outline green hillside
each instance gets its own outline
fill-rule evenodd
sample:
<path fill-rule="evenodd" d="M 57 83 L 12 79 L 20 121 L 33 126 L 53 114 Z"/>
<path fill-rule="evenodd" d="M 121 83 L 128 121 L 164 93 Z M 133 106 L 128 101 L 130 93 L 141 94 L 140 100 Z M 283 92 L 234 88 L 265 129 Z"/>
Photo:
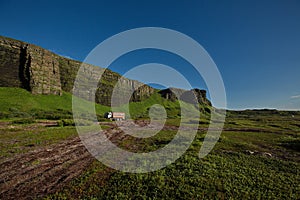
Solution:
<path fill-rule="evenodd" d="M 61 96 L 55 95 L 34 95 L 26 90 L 19 88 L 0 87 L 0 118 L 19 118 L 34 117 L 38 119 L 53 119 L 72 118 L 72 94 L 64 92 Z M 109 111 L 109 107 L 97 104 L 96 107 L 97 113 L 101 113 Z M 89 103 L 88 101 L 82 100 L 84 102 Z"/>
<path fill-rule="evenodd" d="M 55 95 L 42 95 L 38 94 L 34 95 L 24 89 L 18 88 L 0 87 L 0 118 L 4 119 L 13 118 L 24 118 L 33 117 L 37 119 L 63 119 L 72 118 L 72 94 L 64 92 L 61 96 Z M 167 113 L 168 118 L 179 118 L 181 115 L 180 108 L 180 104 L 182 105 L 182 109 L 188 109 L 189 117 L 193 118 L 197 117 L 197 111 L 195 106 L 184 102 L 175 101 L 171 101 L 161 97 L 159 93 L 153 93 L 150 97 L 143 101 L 139 102 L 129 102 L 129 111 L 132 118 L 148 118 L 148 113 L 151 106 L 158 104 L 164 107 Z M 102 115 L 112 109 L 110 107 L 96 104 L 96 111 L 100 118 L 104 116 Z M 200 105 L 200 111 L 206 115 L 209 116 L 210 107 L 206 105 Z M 127 105 L 121 105 L 123 106 L 114 109 L 114 110 L 126 112 L 127 116 L 129 114 L 126 110 Z M 91 102 L 82 99 L 83 104 L 81 109 L 84 110 L 84 105 Z"/>

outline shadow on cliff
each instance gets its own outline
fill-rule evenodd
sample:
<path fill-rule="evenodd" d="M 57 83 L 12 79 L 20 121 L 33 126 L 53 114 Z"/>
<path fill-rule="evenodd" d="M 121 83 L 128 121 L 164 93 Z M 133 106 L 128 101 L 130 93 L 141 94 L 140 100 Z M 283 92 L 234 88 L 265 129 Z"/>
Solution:
<path fill-rule="evenodd" d="M 24 46 L 20 49 L 19 69 L 19 76 L 21 83 L 22 87 L 27 90 L 30 91 L 31 91 L 30 84 L 30 70 L 29 70 L 31 63 L 31 56 L 29 55 L 27 55 L 27 49 L 28 45 Z"/>

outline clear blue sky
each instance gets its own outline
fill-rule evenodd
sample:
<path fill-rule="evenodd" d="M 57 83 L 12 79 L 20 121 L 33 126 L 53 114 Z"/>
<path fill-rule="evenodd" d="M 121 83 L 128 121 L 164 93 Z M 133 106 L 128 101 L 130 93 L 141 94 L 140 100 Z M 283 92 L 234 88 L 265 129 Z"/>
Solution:
<path fill-rule="evenodd" d="M 163 1 L 159 0 L 143 1 L 68 1 L 64 2 L 56 1 L 8 1 L 0 0 L 0 19 L 1 23 L 0 30 L 1 35 L 33 43 L 60 54 L 82 61 L 92 49 L 103 40 L 119 32 L 134 28 L 152 26 L 173 29 L 181 32 L 191 37 L 200 43 L 208 52 L 216 63 L 223 78 L 227 94 L 228 108 L 233 109 L 259 108 L 300 109 L 300 1 L 238 1 Z M 178 71 L 186 69 L 185 63 L 169 53 L 149 52 L 138 52 L 129 59 L 124 59 L 116 62 L 112 68 L 121 74 L 135 65 L 153 61 L 171 63 Z M 191 78 L 192 86 L 205 88 L 205 84 L 200 80 Z M 187 77 L 193 71 L 187 72 Z"/>

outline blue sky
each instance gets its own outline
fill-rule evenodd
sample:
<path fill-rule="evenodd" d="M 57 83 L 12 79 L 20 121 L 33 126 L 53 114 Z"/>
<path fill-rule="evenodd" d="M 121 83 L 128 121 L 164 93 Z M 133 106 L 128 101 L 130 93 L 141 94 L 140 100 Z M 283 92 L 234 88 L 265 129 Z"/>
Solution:
<path fill-rule="evenodd" d="M 113 35 L 126 30 L 134 28 L 151 26 L 168 28 L 184 33 L 197 41 L 205 48 L 217 65 L 222 76 L 226 88 L 228 108 L 233 109 L 259 108 L 300 109 L 300 1 L 180 1 L 71 1 L 62 2 L 58 1 L 2 1 L 0 3 L 0 19 L 1 23 L 0 30 L 1 35 L 33 43 L 62 55 L 68 56 L 77 60 L 83 60 L 94 47 L 104 40 Z M 154 51 L 136 52 L 119 59 L 111 66 L 112 69 L 122 74 L 136 65 L 154 61 L 170 65 L 190 78 L 194 87 L 207 88 L 201 78 L 192 76 L 193 72 L 186 62 L 169 53 Z"/>

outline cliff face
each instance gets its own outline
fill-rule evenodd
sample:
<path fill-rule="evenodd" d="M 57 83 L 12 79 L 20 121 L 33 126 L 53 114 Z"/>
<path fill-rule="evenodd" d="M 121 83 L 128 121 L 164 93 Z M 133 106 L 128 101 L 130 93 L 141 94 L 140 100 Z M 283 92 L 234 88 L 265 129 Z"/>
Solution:
<path fill-rule="evenodd" d="M 93 100 L 91 94 L 95 93 L 95 102 L 104 105 L 111 106 L 111 101 L 112 93 L 118 94 L 114 100 L 114 105 L 118 105 L 126 103 L 130 100 L 134 102 L 143 100 L 153 94 L 155 90 L 151 87 L 140 82 L 122 77 L 121 75 L 110 70 L 97 67 L 92 65 L 86 64 L 82 64 L 81 62 L 68 59 L 67 58 L 59 57 L 60 81 L 62 90 L 68 92 L 74 92 L 75 95 L 89 100 Z M 83 74 L 80 78 L 80 90 L 73 90 L 75 78 L 81 65 L 83 68 Z M 96 90 L 90 88 L 91 82 L 98 82 L 94 84 L 98 86 Z M 127 95 L 132 97 L 130 99 L 126 99 Z M 100 75 L 101 75 L 101 79 L 99 80 Z M 118 83 L 117 87 L 114 86 Z"/>
<path fill-rule="evenodd" d="M 21 87 L 26 89 L 34 94 L 51 94 L 60 95 L 63 91 L 72 92 L 77 73 L 82 63 L 78 61 L 73 60 L 62 57 L 40 47 L 20 41 L 0 36 L 0 87 Z M 105 105 L 110 105 L 111 97 L 114 87 L 119 80 L 121 86 L 118 97 L 121 97 L 131 95 L 131 101 L 140 101 L 150 96 L 155 90 L 151 87 L 142 83 L 122 77 L 118 74 L 107 69 L 104 72 L 104 69 L 88 64 L 84 64 L 84 77 L 80 77 L 83 82 L 83 86 L 85 81 L 97 81 L 98 83 L 99 74 L 103 72 L 102 77 L 98 84 L 98 88 L 96 91 L 96 102 Z M 82 94 L 74 94 L 88 100 L 92 100 L 90 95 L 93 91 L 87 86 Z M 121 98 L 116 100 L 120 103 L 119 104 L 127 102 Z"/>
<path fill-rule="evenodd" d="M 127 79 L 116 73 L 109 70 L 98 67 L 62 57 L 35 45 L 12 39 L 0 36 L 0 87 L 20 87 L 32 92 L 34 94 L 48 94 L 61 95 L 62 91 L 71 92 L 75 95 L 88 100 L 93 100 L 91 94 L 95 94 L 95 102 L 104 105 L 111 106 L 111 98 L 114 91 L 117 96 L 113 100 L 114 105 L 125 104 L 129 100 L 135 102 L 145 100 L 155 92 L 154 88 L 134 80 Z M 173 92 L 175 91 L 181 95 L 189 91 L 178 89 L 164 90 L 160 91 L 162 97 L 172 100 L 177 100 Z M 206 91 L 195 89 L 192 94 L 198 98 L 199 103 L 210 104 L 209 100 L 206 99 Z M 80 78 L 80 84 L 73 86 L 80 66 L 83 66 L 84 73 Z M 90 82 L 96 83 L 97 88 L 90 88 Z M 80 87 L 80 91 L 72 88 L 76 88 Z M 99 79 L 100 74 L 102 74 L 100 82 Z M 114 89 L 117 83 L 118 85 L 117 89 Z M 181 99 L 187 101 L 189 100 Z"/>
<path fill-rule="evenodd" d="M 198 103 L 203 105 L 207 105 L 211 106 L 211 102 L 207 99 L 206 92 L 205 90 L 195 89 L 190 90 L 186 90 L 175 88 L 169 88 L 159 91 L 159 92 L 162 96 L 163 97 L 172 101 L 181 100 L 187 102 L 187 103 L 196 104 Z"/>
<path fill-rule="evenodd" d="M 34 94 L 61 94 L 60 73 L 59 68 L 59 64 L 57 58 L 58 56 L 46 50 L 34 45 L 25 43 L 20 41 L 8 39 L 0 36 L 0 58 L 1 62 L 0 71 L 1 74 L 0 83 L 1 86 L 17 87 L 21 87 L 26 89 L 30 91 Z"/>

